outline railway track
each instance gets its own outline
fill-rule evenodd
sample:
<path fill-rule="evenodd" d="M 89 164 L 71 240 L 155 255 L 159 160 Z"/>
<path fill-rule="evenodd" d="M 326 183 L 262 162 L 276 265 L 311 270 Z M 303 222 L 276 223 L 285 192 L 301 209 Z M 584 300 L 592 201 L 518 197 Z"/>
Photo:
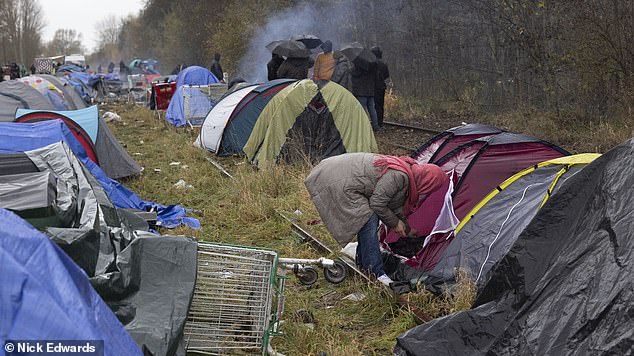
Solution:
<path fill-rule="evenodd" d="M 424 132 L 432 134 L 438 134 L 442 132 L 437 130 L 425 128 L 422 127 L 405 124 L 388 121 L 383 121 L 384 125 L 386 125 L 396 127 L 405 128 Z"/>

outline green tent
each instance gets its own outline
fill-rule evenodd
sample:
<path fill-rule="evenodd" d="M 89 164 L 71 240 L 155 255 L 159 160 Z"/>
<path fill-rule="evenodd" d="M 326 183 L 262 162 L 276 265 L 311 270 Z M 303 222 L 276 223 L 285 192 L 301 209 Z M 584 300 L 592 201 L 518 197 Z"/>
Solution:
<path fill-rule="evenodd" d="M 356 98 L 348 91 L 337 83 L 325 81 L 315 81 L 307 79 L 290 85 L 278 93 L 268 104 L 259 116 L 252 133 L 244 147 L 244 151 L 250 161 L 261 167 L 264 163 L 293 162 L 300 160 L 316 162 L 324 158 L 350 152 L 377 152 L 377 145 L 368 116 Z"/>

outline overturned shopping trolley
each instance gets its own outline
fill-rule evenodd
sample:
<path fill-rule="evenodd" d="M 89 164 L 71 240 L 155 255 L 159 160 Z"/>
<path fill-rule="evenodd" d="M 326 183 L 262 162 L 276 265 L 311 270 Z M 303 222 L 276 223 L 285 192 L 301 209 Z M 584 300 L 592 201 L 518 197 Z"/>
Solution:
<path fill-rule="evenodd" d="M 212 243 L 200 243 L 198 254 L 198 273 L 195 290 L 184 332 L 184 338 L 187 351 L 209 354 L 265 354 L 269 346 L 269 341 L 272 336 L 278 335 L 279 321 L 283 308 L 284 300 L 283 296 L 285 277 L 277 275 L 278 257 L 275 251 Z"/>

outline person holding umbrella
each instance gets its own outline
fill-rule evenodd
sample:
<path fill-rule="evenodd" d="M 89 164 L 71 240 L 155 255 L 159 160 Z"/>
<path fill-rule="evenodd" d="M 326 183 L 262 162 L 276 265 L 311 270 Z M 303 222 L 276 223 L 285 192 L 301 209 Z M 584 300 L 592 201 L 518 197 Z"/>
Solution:
<path fill-rule="evenodd" d="M 370 50 L 377 57 L 376 68 L 377 68 L 376 72 L 375 93 L 374 98 L 375 106 L 377 114 L 377 121 L 379 128 L 383 128 L 384 110 L 384 100 L 386 88 L 386 81 L 389 77 L 389 71 L 387 66 L 382 60 L 382 51 L 380 47 L 375 46 Z"/>
<path fill-rule="evenodd" d="M 349 58 L 352 63 L 351 77 L 352 85 L 352 92 L 362 105 L 369 115 L 373 130 L 376 131 L 379 129 L 377 115 L 374 102 L 376 73 L 376 56 L 357 41 L 353 43 L 345 46 L 341 50 L 344 55 Z"/>
<path fill-rule="evenodd" d="M 271 60 L 267 63 L 267 76 L 269 81 L 273 80 L 278 79 L 277 74 L 277 72 L 281 64 L 283 63 L 284 59 L 280 56 L 272 52 L 272 56 Z"/>
<path fill-rule="evenodd" d="M 277 72 L 277 78 L 285 78 L 301 80 L 306 78 L 308 73 L 309 63 L 308 59 L 310 52 L 306 46 L 301 42 L 293 40 L 286 40 L 284 41 L 276 41 L 271 44 L 276 44 L 273 47 L 272 53 L 282 56 L 286 58 L 280 66 Z"/>
<path fill-rule="evenodd" d="M 323 52 L 318 55 L 315 61 L 314 68 L 313 80 L 330 80 L 333 74 L 335 69 L 336 61 L 333 55 L 332 49 L 332 45 L 331 41 L 327 40 L 321 46 Z"/>

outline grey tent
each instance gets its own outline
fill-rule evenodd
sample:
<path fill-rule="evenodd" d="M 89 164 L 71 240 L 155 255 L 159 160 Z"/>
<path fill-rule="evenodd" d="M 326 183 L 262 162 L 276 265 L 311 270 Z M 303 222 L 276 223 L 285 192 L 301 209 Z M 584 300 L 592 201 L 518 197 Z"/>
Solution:
<path fill-rule="evenodd" d="M 530 167 L 512 176 L 499 185 L 469 212 L 456 228 L 455 236 L 434 267 L 425 277 L 424 281 L 428 289 L 439 292 L 447 285 L 453 284 L 459 268 L 480 287 L 484 286 L 488 280 L 490 271 L 494 264 L 505 256 L 520 234 L 538 212 L 541 207 L 563 184 L 600 155 L 596 154 L 579 154 L 546 161 Z"/>
<path fill-rule="evenodd" d="M 76 90 L 72 87 L 64 77 L 57 77 L 53 75 L 47 74 L 40 74 L 39 76 L 47 80 L 57 87 L 64 93 L 64 98 L 71 110 L 76 110 L 86 108 L 87 106 L 83 99 L 79 95 Z"/>
<path fill-rule="evenodd" d="M 16 109 L 20 108 L 44 110 L 54 110 L 54 108 L 48 99 L 35 89 L 19 81 L 12 80 L 8 81 L 0 82 L 0 122 L 10 122 L 14 120 Z"/>
<path fill-rule="evenodd" d="M 596 159 L 562 185 L 545 204 L 519 237 L 506 256 L 493 267 L 490 280 L 477 296 L 473 309 L 452 314 L 416 327 L 398 337 L 395 355 L 631 355 L 634 347 L 634 277 L 634 215 L 631 210 L 634 205 L 634 140 L 630 140 Z"/>

